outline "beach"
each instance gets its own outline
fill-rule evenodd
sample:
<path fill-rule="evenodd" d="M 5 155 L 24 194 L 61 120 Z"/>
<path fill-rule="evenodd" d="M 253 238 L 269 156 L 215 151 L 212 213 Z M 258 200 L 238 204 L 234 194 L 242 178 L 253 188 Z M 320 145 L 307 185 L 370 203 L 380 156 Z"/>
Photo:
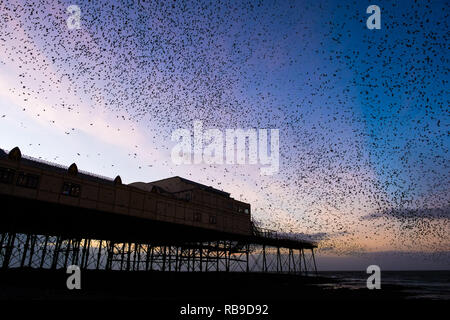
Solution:
<path fill-rule="evenodd" d="M 161 301 L 181 303 L 195 302 L 200 303 L 216 303 L 220 302 L 235 303 L 241 301 L 248 303 L 268 303 L 322 300 L 421 300 L 450 300 L 450 271 L 394 272 L 383 272 L 381 290 L 368 290 L 365 284 L 366 274 L 362 272 L 319 272 L 317 276 L 301 276 L 285 274 L 241 273 L 236 272 L 222 273 L 211 272 L 181 273 L 147 272 L 143 271 L 131 272 L 86 270 L 81 271 L 81 290 L 68 290 L 66 286 L 67 275 L 64 270 L 39 270 L 27 268 L 0 271 L 0 300 L 95 300 L 100 299 Z"/>

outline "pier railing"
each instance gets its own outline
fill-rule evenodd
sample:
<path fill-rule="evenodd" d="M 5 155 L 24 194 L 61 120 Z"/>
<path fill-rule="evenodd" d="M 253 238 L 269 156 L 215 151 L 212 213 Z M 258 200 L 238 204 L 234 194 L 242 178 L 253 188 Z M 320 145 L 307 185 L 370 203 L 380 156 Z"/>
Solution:
<path fill-rule="evenodd" d="M 314 242 L 304 238 L 303 236 L 298 234 L 292 233 L 281 232 L 257 226 L 256 222 L 252 221 L 252 229 L 253 235 L 266 238 L 278 240 L 287 240 L 305 242 L 309 242 L 314 245 L 316 244 Z"/>

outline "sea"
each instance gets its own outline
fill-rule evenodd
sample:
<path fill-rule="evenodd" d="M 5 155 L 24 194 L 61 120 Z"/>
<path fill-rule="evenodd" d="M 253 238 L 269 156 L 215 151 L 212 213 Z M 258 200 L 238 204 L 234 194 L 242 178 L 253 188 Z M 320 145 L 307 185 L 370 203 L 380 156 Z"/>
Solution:
<path fill-rule="evenodd" d="M 444 300 L 450 300 L 450 270 L 446 271 L 381 271 L 381 291 L 384 285 L 392 285 L 397 287 L 408 295 L 408 299 L 421 299 Z M 330 278 L 338 281 L 327 284 L 323 284 L 323 286 L 330 286 L 334 288 L 359 289 L 366 288 L 366 280 L 370 275 L 364 272 L 356 271 L 322 271 L 317 275 Z"/>

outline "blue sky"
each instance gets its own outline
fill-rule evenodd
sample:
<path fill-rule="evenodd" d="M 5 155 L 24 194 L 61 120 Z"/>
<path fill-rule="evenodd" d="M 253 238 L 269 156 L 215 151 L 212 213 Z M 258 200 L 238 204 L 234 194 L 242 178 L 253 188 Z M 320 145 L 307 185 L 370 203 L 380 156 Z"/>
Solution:
<path fill-rule="evenodd" d="M 120 174 L 125 182 L 156 180 L 173 175 L 179 175 L 231 192 L 233 197 L 252 203 L 253 216 L 270 228 L 309 234 L 326 234 L 322 242 L 322 254 L 348 254 L 396 250 L 422 252 L 446 251 L 450 249 L 448 150 L 449 141 L 448 86 L 448 26 L 445 1 L 376 2 L 360 1 L 213 2 L 151 2 L 139 5 L 137 1 L 16 1 L 0 5 L 4 25 L 0 33 L 0 144 L 6 150 L 18 145 L 25 154 L 68 165 L 75 161 L 81 169 L 112 177 Z M 177 128 L 192 128 L 193 120 L 201 120 L 206 128 L 280 128 L 280 173 L 262 178 L 255 166 L 176 166 L 170 160 L 170 133 Z M 68 30 L 66 7 L 75 3 L 81 8 L 81 30 Z M 366 8 L 375 3 L 381 8 L 381 30 L 368 30 Z M 437 209 L 442 213 L 439 218 L 426 212 Z M 447 261 L 437 259 L 436 266 L 441 267 Z M 391 214 L 396 210 L 405 215 Z"/>

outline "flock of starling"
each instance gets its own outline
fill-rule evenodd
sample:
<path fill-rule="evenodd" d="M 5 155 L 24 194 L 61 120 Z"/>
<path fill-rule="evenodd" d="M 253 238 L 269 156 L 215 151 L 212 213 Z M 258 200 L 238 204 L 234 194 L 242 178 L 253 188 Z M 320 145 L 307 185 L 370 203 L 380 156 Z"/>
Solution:
<path fill-rule="evenodd" d="M 449 60 L 448 7 L 444 1 L 409 1 L 405 8 L 398 2 L 380 1 L 382 24 L 381 30 L 367 30 L 366 25 L 368 1 L 291 1 L 276 5 L 261 1 L 234 2 L 222 1 L 80 1 L 81 27 L 73 30 L 67 29 L 68 5 L 66 1 L 29 1 L 15 0 L 0 3 L 0 68 L 21 60 L 11 92 L 21 98 L 23 111 L 36 107 L 38 118 L 48 110 L 33 105 L 33 97 L 51 101 L 51 108 L 79 112 L 81 107 L 67 102 L 65 98 L 77 96 L 95 109 L 98 105 L 121 120 L 134 123 L 133 131 L 152 130 L 154 137 L 169 141 L 171 132 L 177 128 L 191 128 L 194 120 L 202 120 L 206 128 L 280 128 L 280 173 L 265 178 L 248 166 L 210 165 L 193 174 L 194 167 L 186 167 L 185 177 L 220 189 L 232 185 L 240 186 L 240 193 L 231 196 L 252 202 L 252 215 L 264 227 L 320 241 L 321 250 L 357 254 L 371 248 L 441 252 L 450 251 L 449 110 L 448 80 Z M 129 142 L 135 148 L 127 155 L 133 159 L 151 152 Z M 150 169 L 154 164 L 140 163 L 136 169 Z M 65 130 L 68 140 L 77 128 Z M 42 83 L 36 83 L 37 75 L 44 75 Z M 0 123 L 9 115 L 0 114 Z M 48 125 L 52 126 L 59 119 L 52 119 Z M 61 83 L 71 83 L 68 89 Z"/>

